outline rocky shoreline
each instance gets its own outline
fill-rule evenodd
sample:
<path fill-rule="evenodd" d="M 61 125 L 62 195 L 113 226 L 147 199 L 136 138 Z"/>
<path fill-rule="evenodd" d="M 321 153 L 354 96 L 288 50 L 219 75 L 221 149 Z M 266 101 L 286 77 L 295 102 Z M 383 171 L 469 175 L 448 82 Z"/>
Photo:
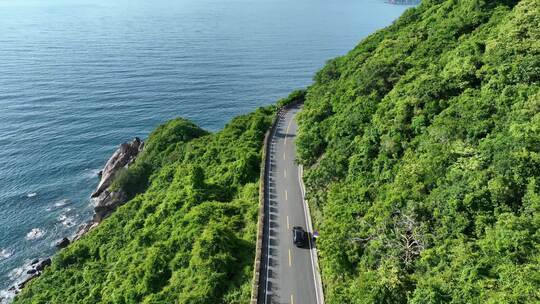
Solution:
<path fill-rule="evenodd" d="M 110 188 L 116 174 L 120 169 L 129 167 L 135 161 L 137 157 L 142 151 L 144 147 L 144 142 L 136 137 L 131 142 L 121 144 L 119 148 L 115 151 L 111 157 L 107 162 L 104 168 L 99 174 L 101 178 L 96 190 L 92 193 L 91 198 L 95 199 L 94 215 L 91 221 L 79 227 L 72 241 L 78 240 L 85 234 L 97 226 L 100 222 L 111 214 L 119 206 L 126 202 L 127 196 L 121 188 L 113 192 Z"/>
<path fill-rule="evenodd" d="M 127 201 L 127 194 L 121 189 L 116 189 L 113 191 L 110 187 L 114 180 L 116 173 L 123 168 L 128 168 L 136 159 L 143 150 L 144 146 L 144 142 L 136 136 L 132 141 L 121 144 L 109 159 L 103 169 L 99 173 L 100 181 L 96 189 L 91 196 L 95 204 L 93 218 L 88 222 L 81 225 L 71 239 L 68 237 L 64 237 L 56 243 L 56 247 L 60 249 L 67 247 L 73 242 L 79 239 L 96 227 L 119 207 Z M 33 260 L 26 268 L 21 280 L 6 290 L 14 296 L 20 292 L 24 286 L 33 279 L 41 275 L 44 269 L 52 264 L 51 257 L 47 257 Z M 0 303 L 6 302 L 10 298 L 0 297 Z"/>

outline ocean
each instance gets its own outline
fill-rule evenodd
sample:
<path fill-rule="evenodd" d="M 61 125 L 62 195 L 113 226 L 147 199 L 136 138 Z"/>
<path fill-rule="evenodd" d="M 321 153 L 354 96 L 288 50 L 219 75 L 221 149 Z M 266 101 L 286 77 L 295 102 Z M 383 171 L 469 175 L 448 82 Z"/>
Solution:
<path fill-rule="evenodd" d="M 367 35 L 393 22 L 408 6 L 395 5 L 379 0 L 295 0 L 179 0 L 175 1 L 107 0 L 0 0 L 0 289 L 6 289 L 21 277 L 25 265 L 34 259 L 52 255 L 56 250 L 54 245 L 61 237 L 72 235 L 80 224 L 89 220 L 93 212 L 89 196 L 98 183 L 97 174 L 119 144 L 136 136 L 144 138 L 158 125 L 172 118 L 180 116 L 191 120 L 210 131 L 218 130 L 233 117 L 274 102 L 294 90 L 309 85 L 315 72 L 329 59 L 346 53 Z"/>

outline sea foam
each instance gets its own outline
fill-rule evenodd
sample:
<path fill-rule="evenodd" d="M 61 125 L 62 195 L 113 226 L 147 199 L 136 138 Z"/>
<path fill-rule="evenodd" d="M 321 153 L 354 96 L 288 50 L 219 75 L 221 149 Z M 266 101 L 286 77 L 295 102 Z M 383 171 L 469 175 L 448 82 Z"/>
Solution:
<path fill-rule="evenodd" d="M 12 256 L 14 252 L 13 250 L 9 249 L 2 249 L 0 252 L 0 260 L 6 259 Z"/>
<path fill-rule="evenodd" d="M 28 232 L 26 236 L 26 240 L 35 240 L 43 237 L 45 233 L 42 229 L 38 228 L 34 228 L 29 232 Z"/>

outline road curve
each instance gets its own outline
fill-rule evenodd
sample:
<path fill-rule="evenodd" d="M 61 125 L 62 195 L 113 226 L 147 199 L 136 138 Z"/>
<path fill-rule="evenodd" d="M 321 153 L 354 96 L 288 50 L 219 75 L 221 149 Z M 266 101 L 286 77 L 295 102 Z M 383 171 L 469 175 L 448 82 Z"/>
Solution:
<path fill-rule="evenodd" d="M 265 217 L 262 253 L 260 286 L 258 304 L 280 303 L 301 304 L 324 304 L 324 300 L 318 267 L 316 251 L 311 241 L 308 248 L 297 248 L 292 242 L 292 226 L 301 226 L 312 235 L 311 221 L 308 208 L 304 198 L 303 184 L 301 180 L 301 169 L 295 162 L 296 157 L 295 142 L 297 127 L 295 117 L 301 107 L 295 106 L 280 112 L 275 129 L 269 137 L 269 152 L 266 159 L 267 173 L 265 177 Z"/>

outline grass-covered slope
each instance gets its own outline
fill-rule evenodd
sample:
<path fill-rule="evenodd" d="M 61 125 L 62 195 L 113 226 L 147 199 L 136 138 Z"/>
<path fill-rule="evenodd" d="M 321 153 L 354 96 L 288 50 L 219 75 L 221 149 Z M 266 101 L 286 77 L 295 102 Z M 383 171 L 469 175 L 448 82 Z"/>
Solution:
<path fill-rule="evenodd" d="M 321 237 L 318 242 L 327 303 L 540 303 L 540 2 L 536 0 L 424 0 L 419 7 L 409 10 L 391 26 L 368 37 L 347 55 L 331 61 L 315 76 L 315 84 L 309 88 L 304 109 L 300 116 L 300 133 L 298 143 L 300 161 L 306 165 L 309 198 Z"/>
<path fill-rule="evenodd" d="M 53 260 L 52 267 L 46 270 L 42 276 L 32 281 L 16 299 L 15 303 L 243 303 L 249 302 L 254 257 L 258 201 L 258 186 L 260 159 L 263 137 L 271 122 L 274 112 L 270 109 L 261 109 L 251 114 L 236 118 L 220 132 L 209 134 L 191 123 L 181 119 L 170 121 L 151 134 L 143 153 L 132 167 L 119 175 L 114 186 L 124 188 L 134 198 L 116 211 L 97 228 L 58 254 Z"/>

